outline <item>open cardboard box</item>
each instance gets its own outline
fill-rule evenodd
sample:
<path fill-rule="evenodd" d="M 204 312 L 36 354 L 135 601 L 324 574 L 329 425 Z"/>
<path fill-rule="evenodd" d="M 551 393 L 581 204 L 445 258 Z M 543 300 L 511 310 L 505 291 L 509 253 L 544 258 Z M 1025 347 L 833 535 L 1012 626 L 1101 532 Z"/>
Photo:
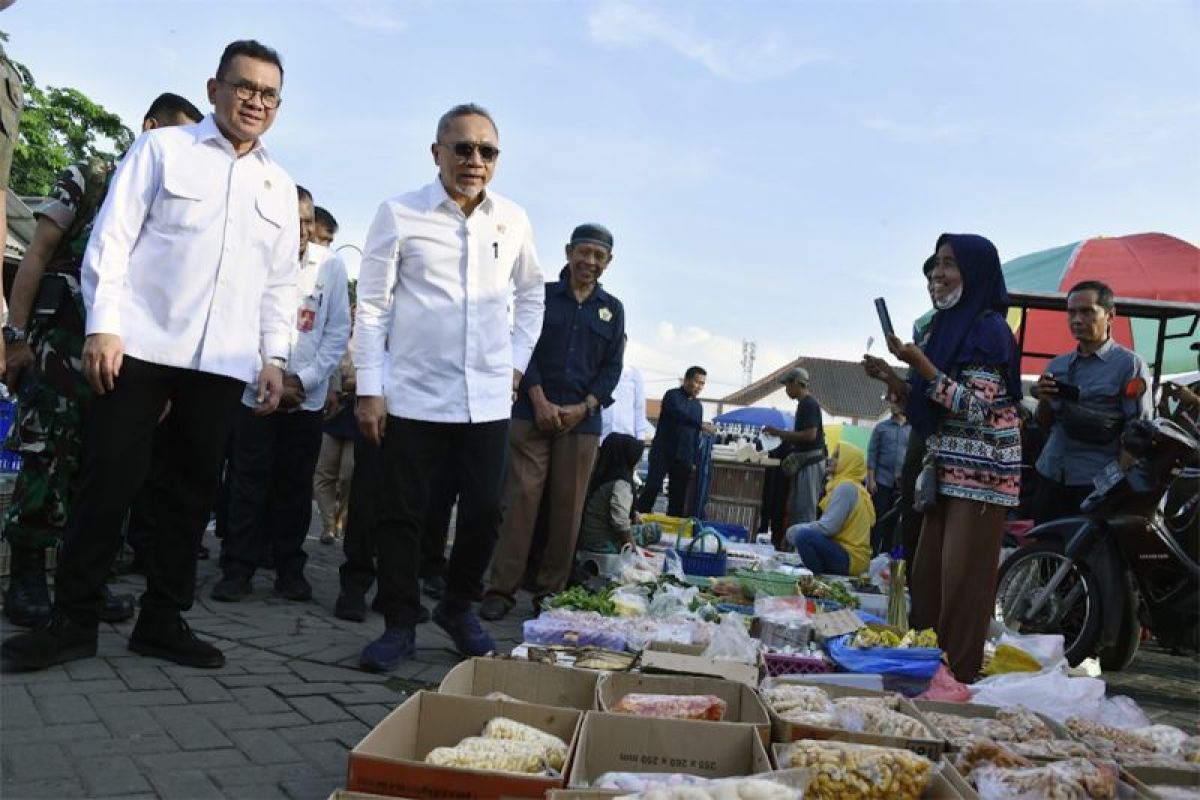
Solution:
<path fill-rule="evenodd" d="M 413 695 L 383 720 L 350 751 L 347 784 L 347 790 L 410 798 L 484 798 L 509 797 L 542 798 L 547 790 L 564 787 L 564 776 L 537 776 L 428 765 L 423 759 L 436 747 L 455 745 L 466 737 L 479 735 L 488 721 L 496 717 L 507 717 L 552 734 L 568 743 L 567 768 L 571 762 L 572 751 L 582 716 L 580 711 L 534 704 L 442 694 L 422 691 Z"/>
<path fill-rule="evenodd" d="M 1200 797 L 1200 770 L 1196 770 L 1156 767 L 1129 767 L 1122 770 L 1122 782 L 1134 788 L 1140 798 L 1157 798 L 1161 796 L 1155 792 L 1155 787 L 1160 786 L 1178 787 L 1183 790 L 1190 790 L 1196 797 Z"/>
<path fill-rule="evenodd" d="M 742 683 L 709 677 L 674 675 L 652 675 L 632 673 L 612 673 L 601 677 L 597 685 L 597 706 L 600 711 L 610 711 L 626 694 L 639 693 L 677 695 L 714 695 L 725 701 L 726 705 L 725 713 L 722 721 L 752 724 L 756 727 L 765 747 L 770 746 L 771 720 L 757 692 Z"/>
<path fill-rule="evenodd" d="M 554 790 L 547 793 L 547 800 L 607 800 L 609 798 L 632 794 L 628 791 L 587 788 L 588 789 L 574 789 Z M 760 773 L 750 777 L 765 778 L 802 791 L 806 790 L 811 779 L 811 771 L 806 769 L 792 769 Z"/>
<path fill-rule="evenodd" d="M 473 658 L 459 663 L 445 676 L 438 689 L 438 693 L 482 697 L 495 691 L 521 701 L 583 711 L 595 709 L 597 685 L 600 674 L 594 671 L 521 660 L 489 658 Z"/>
<path fill-rule="evenodd" d="M 916 738 L 905 738 L 810 725 L 787 721 L 767 706 L 772 723 L 773 741 L 785 743 L 800 739 L 823 739 L 904 748 L 935 761 L 939 760 L 946 748 L 944 738 L 928 722 L 909 700 L 899 696 L 898 712 L 917 719 L 930 731 L 928 737 Z M 762 685 L 764 693 L 777 682 L 798 685 L 809 685 L 821 688 L 834 700 L 845 697 L 888 697 L 889 693 L 822 683 L 808 683 L 797 680 L 777 681 L 773 678 L 767 678 Z"/>
<path fill-rule="evenodd" d="M 960 703 L 919 700 L 915 700 L 911 703 L 923 714 L 930 712 L 972 718 L 995 719 L 1000 707 L 980 704 Z M 1067 740 L 1075 739 L 1064 726 L 1048 716 L 1036 712 L 1032 712 L 1054 732 L 1056 738 Z M 959 749 L 958 745 L 948 739 L 935 723 L 923 716 L 924 721 L 947 743 L 947 750 L 953 752 Z"/>
<path fill-rule="evenodd" d="M 605 772 L 682 772 L 706 778 L 719 778 L 751 775 L 771 771 L 771 762 L 754 726 L 737 723 L 678 720 L 588 711 L 581 727 L 567 783 L 571 789 L 588 789 Z"/>
<path fill-rule="evenodd" d="M 977 794 L 950 763 L 943 758 L 935 758 L 929 782 L 921 796 L 921 800 L 979 800 Z M 778 764 L 786 763 L 785 752 L 789 745 L 785 743 L 773 744 L 772 758 Z M 808 770 L 790 770 L 797 772 Z"/>
<path fill-rule="evenodd" d="M 686 645 L 658 641 L 650 643 L 641 653 L 641 670 L 648 673 L 662 673 L 685 674 L 715 677 L 738 682 L 753 687 L 757 686 L 760 673 L 761 663 L 751 664 L 727 660 L 707 658 L 703 656 L 704 648 L 696 645 Z"/>

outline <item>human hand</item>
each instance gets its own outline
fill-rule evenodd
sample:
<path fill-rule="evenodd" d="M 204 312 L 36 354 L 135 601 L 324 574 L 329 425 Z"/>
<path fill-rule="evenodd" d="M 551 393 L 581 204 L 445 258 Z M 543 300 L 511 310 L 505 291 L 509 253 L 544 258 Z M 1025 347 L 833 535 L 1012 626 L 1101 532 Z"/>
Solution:
<path fill-rule="evenodd" d="M 876 480 L 874 476 L 868 475 L 866 482 L 866 487 L 869 493 L 872 495 L 876 494 L 878 489 L 878 485 Z"/>
<path fill-rule="evenodd" d="M 1045 372 L 1040 375 L 1036 385 L 1036 395 L 1039 400 L 1050 400 L 1058 395 L 1058 384 L 1053 374 L 1049 372 Z"/>
<path fill-rule="evenodd" d="M 282 370 L 277 366 L 268 363 L 262 367 L 259 374 L 256 398 L 257 405 L 253 412 L 257 416 L 266 416 L 277 410 L 282 399 L 284 378 Z"/>
<path fill-rule="evenodd" d="M 701 424 L 701 431 L 705 433 L 716 433 L 716 427 L 710 423 L 705 422 Z"/>
<path fill-rule="evenodd" d="M 123 344 L 120 337 L 113 334 L 98 333 L 87 336 L 82 352 L 81 363 L 84 375 L 95 393 L 101 395 L 113 390 L 123 362 Z"/>
<path fill-rule="evenodd" d="M 380 445 L 384 436 L 387 412 L 383 396 L 360 396 L 356 405 L 355 414 L 360 430 L 366 439 L 376 446 Z"/>
<path fill-rule="evenodd" d="M 298 407 L 306 400 L 306 392 L 298 376 L 294 374 L 286 374 L 283 380 L 282 393 L 279 406 L 284 409 L 290 409 Z"/>
<path fill-rule="evenodd" d="M 763 432 L 768 435 L 773 436 L 778 438 L 783 431 L 775 426 L 764 426 Z"/>
<path fill-rule="evenodd" d="M 324 408 L 324 417 L 329 418 L 336 416 L 340 409 L 340 398 L 336 391 L 330 390 L 327 394 L 326 402 Z"/>
<path fill-rule="evenodd" d="M 898 337 L 894 335 L 887 336 L 887 343 L 889 351 L 899 359 L 910 366 L 916 367 L 925 357 L 923 353 L 914 343 L 905 343 Z"/>
<path fill-rule="evenodd" d="M 34 356 L 28 341 L 19 341 L 5 346 L 0 342 L 0 347 L 4 353 L 4 361 L 3 374 L 8 387 L 14 393 L 17 389 L 22 373 L 34 363 Z"/>
<path fill-rule="evenodd" d="M 559 433 L 566 433 L 571 431 L 587 417 L 588 411 L 586 403 L 580 403 L 558 407 Z"/>
<path fill-rule="evenodd" d="M 868 354 L 864 354 L 862 361 L 862 365 L 866 374 L 870 377 L 874 379 L 886 382 L 895 374 L 893 369 L 884 359 Z"/>
<path fill-rule="evenodd" d="M 516 403 L 518 389 L 523 376 L 522 373 L 514 368 L 512 372 L 512 385 L 511 402 Z"/>
<path fill-rule="evenodd" d="M 560 433 L 562 424 L 561 417 L 561 408 L 557 405 L 542 399 L 533 401 L 535 424 L 540 432 L 551 434 Z"/>

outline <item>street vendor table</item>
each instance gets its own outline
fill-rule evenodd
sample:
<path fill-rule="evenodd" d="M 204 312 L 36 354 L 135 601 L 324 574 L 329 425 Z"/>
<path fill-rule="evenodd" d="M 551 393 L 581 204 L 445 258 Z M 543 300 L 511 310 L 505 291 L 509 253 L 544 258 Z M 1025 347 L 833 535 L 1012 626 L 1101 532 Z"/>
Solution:
<path fill-rule="evenodd" d="M 772 459 L 751 463 L 714 459 L 711 463 L 711 474 L 707 504 L 701 516 L 709 521 L 735 523 L 745 526 L 753 537 L 758 530 L 762 514 L 761 506 L 766 469 L 778 465 L 780 461 Z"/>

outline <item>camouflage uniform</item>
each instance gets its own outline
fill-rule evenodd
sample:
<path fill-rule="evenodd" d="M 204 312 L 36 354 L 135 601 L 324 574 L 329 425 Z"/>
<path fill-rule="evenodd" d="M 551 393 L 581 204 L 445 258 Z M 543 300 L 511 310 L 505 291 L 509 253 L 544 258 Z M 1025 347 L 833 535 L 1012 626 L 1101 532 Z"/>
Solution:
<path fill-rule="evenodd" d="M 47 216 L 65 230 L 62 241 L 47 265 L 28 326 L 29 340 L 35 361 L 22 377 L 14 422 L 6 446 L 21 453 L 23 460 L 5 522 L 4 536 L 14 548 L 40 548 L 56 545 L 66 523 L 79 474 L 81 441 L 81 418 L 91 394 L 81 368 L 85 313 L 80 283 L 80 266 L 94 220 L 103 199 L 115 165 L 107 159 L 93 158 L 68 168 L 59 178 L 46 202 L 35 211 L 35 216 Z"/>

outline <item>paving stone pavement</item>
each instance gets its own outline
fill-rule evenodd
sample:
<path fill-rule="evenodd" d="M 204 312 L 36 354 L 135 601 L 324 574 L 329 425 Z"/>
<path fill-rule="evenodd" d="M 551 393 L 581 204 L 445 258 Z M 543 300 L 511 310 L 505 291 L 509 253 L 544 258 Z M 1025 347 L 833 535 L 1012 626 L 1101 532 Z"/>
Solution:
<path fill-rule="evenodd" d="M 342 555 L 340 545 L 324 546 L 318 542 L 319 524 L 315 518 L 306 547 L 310 557 L 305 573 L 315 589 L 312 603 L 289 602 L 272 596 L 273 571 L 260 571 L 254 580 L 254 595 L 238 603 L 215 602 L 208 595 L 219 574 L 215 563 L 220 541 L 205 535 L 214 559 L 199 562 L 196 605 L 186 618 L 194 631 L 223 648 L 228 662 L 219 671 L 185 667 L 131 653 L 125 646 L 134 623 L 101 626 L 98 657 L 37 672 L 0 674 L 0 798 L 120 797 L 125 798 L 324 798 L 345 783 L 348 750 L 412 691 L 435 687 L 459 659 L 446 635 L 432 623 L 418 627 L 417 657 L 386 676 L 357 669 L 361 647 L 382 629 L 382 617 L 372 612 L 365 623 L 346 622 L 332 616 Z M 520 613 L 500 623 L 486 623 L 504 652 L 520 641 Z M 124 576 L 112 584 L 113 591 L 139 593 L 145 586 L 141 576 Z M 0 638 L 20 631 L 5 620 L 0 623 Z M 517 608 L 531 614 L 527 596 Z"/>
<path fill-rule="evenodd" d="M 419 627 L 416 658 L 389 675 L 372 675 L 356 669 L 360 648 L 382 628 L 382 618 L 373 612 L 363 624 L 341 621 L 332 615 L 342 548 L 319 545 L 315 523 L 306 546 L 310 556 L 307 574 L 315 590 L 313 603 L 291 603 L 271 596 L 272 572 L 259 572 L 253 596 L 233 605 L 214 601 L 207 595 L 216 579 L 217 539 L 205 537 L 215 559 L 199 563 L 197 602 L 188 619 L 194 630 L 223 647 L 228 664 L 219 671 L 189 668 L 135 655 L 125 648 L 132 624 L 102 626 L 98 657 L 38 672 L 0 674 L 0 798 L 120 797 L 125 798 L 324 798 L 344 784 L 348 749 L 412 691 L 434 687 L 459 659 L 442 631 L 430 623 Z M 1106 675 L 1113 693 L 1130 694 L 1155 721 L 1179 725 L 1194 733 L 1200 714 L 1200 665 L 1195 658 L 1175 657 L 1152 645 L 1145 647 L 1128 671 Z M 520 641 L 520 624 L 531 609 L 524 596 L 515 615 L 489 628 L 505 652 Z M 140 592 L 144 580 L 130 575 L 113 583 L 114 591 Z M 19 630 L 0 621 L 0 638 Z"/>

